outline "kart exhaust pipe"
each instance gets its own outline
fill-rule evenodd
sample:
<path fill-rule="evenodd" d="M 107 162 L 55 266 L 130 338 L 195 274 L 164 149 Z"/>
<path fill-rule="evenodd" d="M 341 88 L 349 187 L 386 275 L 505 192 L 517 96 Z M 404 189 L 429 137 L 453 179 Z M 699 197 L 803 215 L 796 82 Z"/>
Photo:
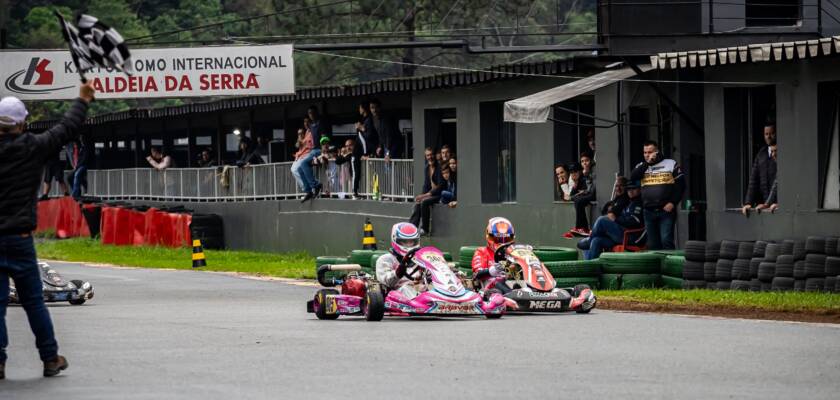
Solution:
<path fill-rule="evenodd" d="M 327 287 L 333 287 L 338 285 L 340 281 L 338 281 L 334 278 L 327 279 L 325 275 L 329 271 L 358 271 L 363 270 L 361 266 L 357 264 L 335 264 L 333 265 L 327 264 L 318 267 L 317 272 L 317 280 L 322 286 Z"/>

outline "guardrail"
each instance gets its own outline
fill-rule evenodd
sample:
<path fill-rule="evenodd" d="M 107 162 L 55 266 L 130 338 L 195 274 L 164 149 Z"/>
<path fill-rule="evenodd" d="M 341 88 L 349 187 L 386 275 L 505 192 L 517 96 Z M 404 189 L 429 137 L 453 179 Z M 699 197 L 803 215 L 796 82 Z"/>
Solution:
<path fill-rule="evenodd" d="M 243 167 L 230 166 L 206 168 L 173 168 L 161 171 L 149 168 L 101 170 L 88 170 L 88 186 L 84 195 L 97 197 L 107 200 L 245 201 L 249 200 L 294 199 L 302 196 L 291 173 L 291 162 Z M 413 198 L 413 159 L 400 160 L 368 159 L 361 162 L 359 193 L 360 197 L 396 201 L 407 201 Z M 348 198 L 353 195 L 352 186 L 353 177 L 350 163 L 338 165 L 331 159 L 328 164 L 313 166 L 316 176 L 323 185 L 322 196 L 338 198 Z M 52 186 L 51 194 L 59 195 L 56 184 Z"/>

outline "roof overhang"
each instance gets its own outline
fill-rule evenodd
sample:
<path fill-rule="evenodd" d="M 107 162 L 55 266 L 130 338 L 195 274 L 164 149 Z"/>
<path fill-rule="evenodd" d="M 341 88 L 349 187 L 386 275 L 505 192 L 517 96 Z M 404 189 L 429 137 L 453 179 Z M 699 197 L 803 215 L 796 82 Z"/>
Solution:
<path fill-rule="evenodd" d="M 552 106 L 563 101 L 582 95 L 636 75 L 633 69 L 629 67 L 605 71 L 570 83 L 520 98 L 504 102 L 504 121 L 523 123 L 542 123 L 548 120 Z M 643 72 L 650 70 L 650 66 L 639 66 Z"/>
<path fill-rule="evenodd" d="M 691 51 L 659 53 L 649 57 L 652 68 L 661 70 L 710 67 L 714 66 L 741 63 L 779 61 L 812 58 L 840 54 L 840 35 L 832 37 L 810 40 L 787 42 L 775 42 L 733 47 L 717 48 Z"/>

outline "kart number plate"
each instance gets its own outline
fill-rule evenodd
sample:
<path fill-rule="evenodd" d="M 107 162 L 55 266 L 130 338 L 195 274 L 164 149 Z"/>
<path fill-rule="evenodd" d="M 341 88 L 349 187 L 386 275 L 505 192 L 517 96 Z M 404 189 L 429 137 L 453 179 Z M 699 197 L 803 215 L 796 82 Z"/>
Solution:
<path fill-rule="evenodd" d="M 475 307 L 472 303 L 462 304 L 458 304 L 442 302 L 438 302 L 436 311 L 440 313 L 451 314 L 469 314 L 476 313 Z"/>

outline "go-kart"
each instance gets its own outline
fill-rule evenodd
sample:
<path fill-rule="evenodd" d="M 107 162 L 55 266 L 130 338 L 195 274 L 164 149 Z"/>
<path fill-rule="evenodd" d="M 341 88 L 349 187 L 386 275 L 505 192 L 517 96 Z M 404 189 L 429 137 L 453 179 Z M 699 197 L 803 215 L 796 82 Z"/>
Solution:
<path fill-rule="evenodd" d="M 505 275 L 494 277 L 485 272 L 477 274 L 473 281 L 473 287 L 481 288 L 480 292 L 486 297 L 495 293 L 501 294 L 505 297 L 508 311 L 533 312 L 559 312 L 574 311 L 578 313 L 589 313 L 595 306 L 597 301 L 596 297 L 589 286 L 584 284 L 577 285 L 573 288 L 557 288 L 555 280 L 550 272 L 534 253 L 532 246 L 508 243 L 499 247 L 494 254 L 494 261 L 499 263 L 504 267 Z"/>
<path fill-rule="evenodd" d="M 307 312 L 315 313 L 318 319 L 335 319 L 342 315 L 362 315 L 369 321 L 380 321 L 385 315 L 394 316 L 456 316 L 483 315 L 490 319 L 501 317 L 505 310 L 505 299 L 499 294 L 490 294 L 485 301 L 481 295 L 465 288 L 460 277 L 454 273 L 445 260 L 441 251 L 433 247 L 424 247 L 408 253 L 404 259 L 407 264 L 406 277 L 412 281 L 419 294 L 410 299 L 399 290 L 385 291 L 375 278 L 361 271 L 361 266 L 353 264 L 325 265 L 319 267 L 317 275 L 319 283 L 326 287 L 341 286 L 341 292 L 334 289 L 322 289 L 317 292 L 313 300 L 307 301 Z M 348 273 L 342 278 L 325 278 L 328 271 L 343 271 Z"/>
<path fill-rule="evenodd" d="M 88 282 L 77 280 L 66 281 L 61 275 L 48 264 L 40 261 L 38 265 L 43 286 L 43 296 L 45 302 L 60 302 L 67 301 L 73 305 L 81 305 L 94 297 L 94 291 L 92 285 Z M 20 303 L 17 293 L 13 280 L 10 280 L 10 303 Z"/>

